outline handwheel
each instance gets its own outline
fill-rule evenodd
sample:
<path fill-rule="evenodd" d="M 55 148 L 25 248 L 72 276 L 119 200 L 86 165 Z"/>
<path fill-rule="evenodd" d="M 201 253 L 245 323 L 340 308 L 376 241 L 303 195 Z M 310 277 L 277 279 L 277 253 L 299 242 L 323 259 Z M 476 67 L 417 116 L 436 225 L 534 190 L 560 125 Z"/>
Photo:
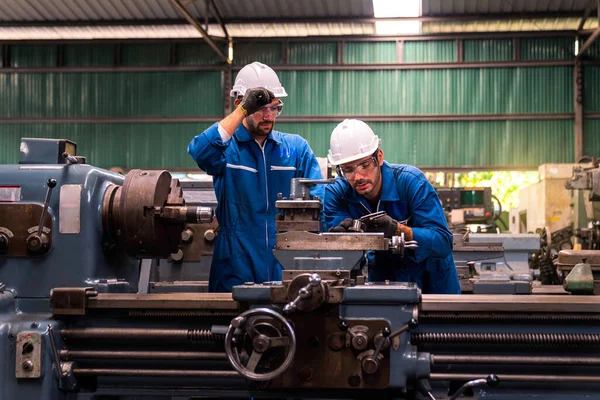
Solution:
<path fill-rule="evenodd" d="M 273 379 L 283 373 L 292 363 L 296 349 L 296 338 L 293 328 L 285 318 L 277 312 L 267 308 L 259 308 L 246 311 L 232 320 L 225 337 L 225 350 L 228 358 L 234 369 L 247 378 L 256 381 L 265 381 Z M 267 367 L 261 366 L 262 358 L 268 358 Z M 261 369 L 266 371 L 256 372 Z"/>

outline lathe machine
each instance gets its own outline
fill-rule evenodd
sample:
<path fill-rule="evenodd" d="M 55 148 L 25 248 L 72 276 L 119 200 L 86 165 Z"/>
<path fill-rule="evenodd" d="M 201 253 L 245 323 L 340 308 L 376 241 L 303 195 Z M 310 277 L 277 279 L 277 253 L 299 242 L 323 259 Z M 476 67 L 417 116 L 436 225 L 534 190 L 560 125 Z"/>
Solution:
<path fill-rule="evenodd" d="M 319 201 L 293 191 L 277 206 L 283 211 L 277 225 L 288 232 L 277 235 L 276 254 L 286 262 L 282 282 L 237 285 L 231 294 L 189 293 L 138 293 L 140 261 L 174 254 L 186 224 L 209 223 L 212 219 L 211 209 L 185 206 L 178 183 L 167 172 L 134 170 L 123 177 L 84 163 L 73 143 L 62 140 L 23 139 L 20 165 L 0 165 L 0 291 L 0 399 L 141 399 L 172 400 L 210 398 L 440 398 L 547 399 L 600 398 L 600 296 L 574 296 L 557 289 L 525 295 L 425 295 L 411 283 L 367 282 L 355 266 L 355 256 L 366 249 L 410 254 L 412 243 L 368 233 L 318 233 L 313 230 L 319 219 Z"/>

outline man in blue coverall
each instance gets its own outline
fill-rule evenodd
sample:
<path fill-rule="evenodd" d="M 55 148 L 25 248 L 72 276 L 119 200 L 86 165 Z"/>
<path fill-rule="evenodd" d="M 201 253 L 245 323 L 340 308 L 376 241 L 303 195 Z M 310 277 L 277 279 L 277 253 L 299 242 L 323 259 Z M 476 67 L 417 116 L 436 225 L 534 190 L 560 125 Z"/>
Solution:
<path fill-rule="evenodd" d="M 260 282 L 281 280 L 281 267 L 272 254 L 275 242 L 275 219 L 277 212 L 275 205 L 278 194 L 289 197 L 291 178 L 300 177 L 322 180 L 322 174 L 318 163 L 306 140 L 297 135 L 283 133 L 273 130 L 273 126 L 283 107 L 280 99 L 288 95 L 271 67 L 255 62 L 244 67 L 238 74 L 231 93 L 236 107 L 232 113 L 194 138 L 188 146 L 188 151 L 201 169 L 213 176 L 214 187 L 218 203 L 216 214 L 219 224 L 219 229 L 214 248 L 209 281 L 209 292 L 230 292 L 233 286 L 249 282 Z M 313 188 L 313 195 L 319 195 L 322 188 Z"/>
<path fill-rule="evenodd" d="M 412 250 L 407 250 L 404 257 L 383 251 L 369 252 L 367 259 L 370 282 L 394 281 L 416 282 L 424 293 L 460 294 L 460 286 L 452 254 L 453 238 L 447 226 L 446 219 L 436 192 L 419 168 L 407 165 L 390 164 L 384 161 L 383 151 L 379 149 L 380 140 L 365 122 L 358 120 L 345 120 L 332 131 L 328 161 L 337 168 L 338 176 L 334 184 L 326 185 L 323 210 L 326 224 L 333 232 L 345 232 L 351 226 L 352 220 L 377 211 L 386 211 L 387 215 L 366 223 L 366 232 L 383 232 L 385 237 L 399 236 L 403 232 L 406 240 L 417 240 L 419 248 Z"/>

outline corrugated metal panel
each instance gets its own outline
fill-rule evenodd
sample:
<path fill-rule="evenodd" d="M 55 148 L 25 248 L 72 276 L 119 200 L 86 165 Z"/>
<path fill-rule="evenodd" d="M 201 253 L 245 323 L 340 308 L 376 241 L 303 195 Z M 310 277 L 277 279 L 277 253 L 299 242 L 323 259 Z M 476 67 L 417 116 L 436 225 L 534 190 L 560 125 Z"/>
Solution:
<path fill-rule="evenodd" d="M 197 43 L 181 43 L 176 45 L 176 65 L 216 65 L 221 64 L 224 62 L 209 45 L 203 42 Z"/>
<path fill-rule="evenodd" d="M 268 43 L 264 42 L 238 43 L 234 43 L 234 64 L 243 65 L 258 61 L 268 65 L 271 64 L 282 64 L 282 42 L 272 42 Z"/>
<path fill-rule="evenodd" d="M 388 42 L 346 42 L 344 48 L 344 63 L 349 64 L 387 63 L 397 63 L 397 48 L 395 40 Z"/>
<path fill-rule="evenodd" d="M 124 39 L 196 38 L 201 39 L 201 35 L 192 25 L 170 25 L 153 25 L 83 26 L 45 26 L 23 27 L 0 27 L 0 37 L 4 40 L 63 40 L 67 38 L 75 40 Z M 230 36 L 237 38 L 294 37 L 352 35 L 372 35 L 376 33 L 374 23 L 362 23 L 353 22 L 349 23 L 250 23 L 228 24 L 227 29 Z M 220 25 L 210 24 L 208 28 L 208 34 L 217 37 L 225 37 Z"/>
<path fill-rule="evenodd" d="M 584 122 L 583 147 L 583 154 L 597 158 L 600 158 L 600 120 L 596 119 L 585 119 Z"/>
<path fill-rule="evenodd" d="M 160 0 L 45 0 L 44 6 L 37 5 L 38 2 L 16 1 L 0 2 L 0 19 L 5 21 L 24 20 L 30 21 L 41 20 L 73 21 L 110 19 L 115 20 L 140 19 L 177 19 L 182 17 L 169 1 Z M 270 18 L 285 17 L 291 15 L 301 17 L 358 16 L 373 17 L 373 12 L 372 0 L 305 0 L 300 2 L 296 0 L 279 0 L 266 3 L 262 0 L 247 0 L 243 2 L 236 0 L 220 0 L 216 3 L 224 19 L 253 17 Z M 182 1 L 189 12 L 201 21 L 205 18 L 206 11 L 205 3 L 200 1 Z M 209 15 L 214 16 L 212 7 Z"/>
<path fill-rule="evenodd" d="M 591 58 L 596 58 L 594 59 L 600 58 L 600 41 L 596 40 L 595 40 L 590 47 L 584 54 L 588 57 Z"/>
<path fill-rule="evenodd" d="M 288 54 L 288 63 L 293 64 L 332 64 L 337 63 L 337 43 L 332 43 L 324 42 L 322 43 L 289 43 Z"/>
<path fill-rule="evenodd" d="M 169 45 L 165 44 L 124 44 L 121 49 L 122 65 L 129 66 L 156 65 L 169 65 Z"/>
<path fill-rule="evenodd" d="M 281 71 L 279 75 L 289 95 L 284 111 L 285 115 L 365 115 L 484 114 L 564 112 L 573 112 L 572 96 L 573 90 L 572 67 L 546 67 L 542 68 L 511 68 L 477 69 L 370 71 Z M 306 101 L 318 93 L 319 101 Z"/>
<path fill-rule="evenodd" d="M 596 66 L 585 66 L 584 69 L 584 74 L 583 78 L 584 86 L 584 111 L 589 112 L 596 112 L 600 111 L 600 98 L 599 94 L 600 86 L 600 67 Z"/>
<path fill-rule="evenodd" d="M 532 1 L 528 0 L 522 1 L 473 0 L 422 0 L 422 11 L 424 15 L 465 14 L 506 13 L 539 12 L 568 11 L 579 11 L 583 12 L 589 3 L 589 0 L 540 0 Z"/>
<path fill-rule="evenodd" d="M 200 133 L 210 125 L 205 123 L 191 124 L 35 124 L 0 125 L 0 163 L 18 163 L 20 137 L 67 138 L 73 140 L 78 144 L 78 153 L 87 157 L 88 163 L 99 167 L 108 168 L 115 166 L 126 168 L 188 168 L 193 169 L 198 168 L 186 151 L 188 144 L 195 135 Z"/>
<path fill-rule="evenodd" d="M 479 166 L 483 167 L 506 166 L 520 167 L 549 163 L 573 162 L 573 121 L 480 121 L 482 122 L 376 123 L 369 124 L 381 138 L 386 161 L 397 163 L 404 163 L 424 167 Z M 55 137 L 68 138 L 77 142 L 79 153 L 87 156 L 91 164 L 106 168 L 117 166 L 128 168 L 196 168 L 186 151 L 187 145 L 194 135 L 204 130 L 210 124 L 70 124 L 66 125 L 42 124 L 20 124 L 0 126 L 0 163 L 16 163 L 18 159 L 19 139 L 23 137 Z M 308 140 L 315 154 L 320 157 L 326 156 L 329 144 L 329 137 L 336 123 L 278 123 L 275 128 L 280 131 L 299 134 Z M 590 123 L 586 122 L 586 133 L 584 137 L 584 153 L 591 155 L 600 155 L 600 121 L 595 120 Z"/>
<path fill-rule="evenodd" d="M 508 19 L 496 19 L 498 20 L 486 19 L 472 21 L 458 22 L 454 21 L 434 22 L 426 22 L 422 23 L 422 34 L 450 34 L 462 32 L 509 32 L 552 31 L 572 31 L 576 30 L 581 19 L 580 17 L 572 18 L 529 18 L 521 19 L 517 13 L 514 18 Z M 583 29 L 594 29 L 597 25 L 597 18 L 591 18 L 586 21 Z"/>
<path fill-rule="evenodd" d="M 521 60 L 570 60 L 574 58 L 574 42 L 573 38 L 565 37 L 566 38 L 555 37 L 553 38 L 524 38 L 520 39 L 521 55 Z"/>
<path fill-rule="evenodd" d="M 191 71 L 187 72 L 102 73 L 56 73 L 52 74 L 34 73 L 0 73 L 0 117 L 8 118 L 31 117 L 72 117 L 177 116 L 213 116 L 222 115 L 222 105 L 221 72 L 212 72 Z"/>
<path fill-rule="evenodd" d="M 115 51 L 115 45 L 107 44 L 87 44 L 83 45 L 73 44 L 67 44 L 64 49 L 64 66 L 110 66 L 114 65 Z"/>
<path fill-rule="evenodd" d="M 373 122 L 369 124 L 382 141 L 382 147 L 387 161 L 395 163 L 404 163 L 423 167 L 438 166 L 479 166 L 483 167 L 504 166 L 522 167 L 548 163 L 572 162 L 573 154 L 573 121 L 475 121 L 473 122 Z M 287 132 L 300 134 L 308 141 L 315 154 L 320 157 L 326 156 L 329 146 L 330 133 L 338 123 L 278 123 L 276 129 Z"/>
<path fill-rule="evenodd" d="M 463 40 L 463 47 L 464 61 L 500 61 L 511 60 L 514 58 L 513 51 L 513 41 L 510 39 L 497 39 L 493 40 Z"/>
<path fill-rule="evenodd" d="M 404 62 L 409 63 L 444 62 L 451 62 L 456 61 L 456 42 L 452 40 L 447 40 L 443 41 L 406 41 L 404 44 Z"/>
<path fill-rule="evenodd" d="M 57 51 L 56 46 L 42 45 L 17 45 L 11 46 L 10 61 L 12 67 L 20 68 L 21 67 L 51 67 L 56 66 L 57 60 Z"/>

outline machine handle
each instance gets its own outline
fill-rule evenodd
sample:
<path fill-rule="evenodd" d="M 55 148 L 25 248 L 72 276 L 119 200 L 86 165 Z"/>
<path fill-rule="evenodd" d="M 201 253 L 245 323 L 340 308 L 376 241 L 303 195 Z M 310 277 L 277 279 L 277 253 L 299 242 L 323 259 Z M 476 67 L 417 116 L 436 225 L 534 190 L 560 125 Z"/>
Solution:
<path fill-rule="evenodd" d="M 62 369 L 62 365 L 60 361 L 60 358 L 58 353 L 53 330 L 52 326 L 49 324 L 46 331 L 48 335 L 52 354 L 53 362 L 55 365 L 58 376 L 59 381 L 64 375 Z"/>
<path fill-rule="evenodd" d="M 41 235 L 43 231 L 45 216 L 46 218 L 47 211 L 53 188 L 55 187 L 57 183 L 56 179 L 48 179 L 47 184 L 48 189 L 47 190 L 45 200 L 43 207 L 43 210 L 41 215 L 37 233 L 39 235 Z"/>
<path fill-rule="evenodd" d="M 459 388 L 451 397 L 447 398 L 447 400 L 454 400 L 461 396 L 467 389 L 487 384 L 489 387 L 493 387 L 497 386 L 501 382 L 498 376 L 494 374 L 491 374 L 484 379 L 478 379 L 472 380 L 466 383 Z M 417 386 L 419 391 L 430 400 L 437 400 L 431 392 L 431 388 L 426 380 L 417 380 Z"/>
<path fill-rule="evenodd" d="M 314 273 L 309 277 L 309 283 L 298 291 L 297 297 L 291 302 L 284 306 L 283 311 L 285 313 L 290 313 L 296 310 L 299 302 L 304 299 L 311 296 L 313 287 L 319 286 L 321 283 L 321 278 L 318 274 Z"/>

